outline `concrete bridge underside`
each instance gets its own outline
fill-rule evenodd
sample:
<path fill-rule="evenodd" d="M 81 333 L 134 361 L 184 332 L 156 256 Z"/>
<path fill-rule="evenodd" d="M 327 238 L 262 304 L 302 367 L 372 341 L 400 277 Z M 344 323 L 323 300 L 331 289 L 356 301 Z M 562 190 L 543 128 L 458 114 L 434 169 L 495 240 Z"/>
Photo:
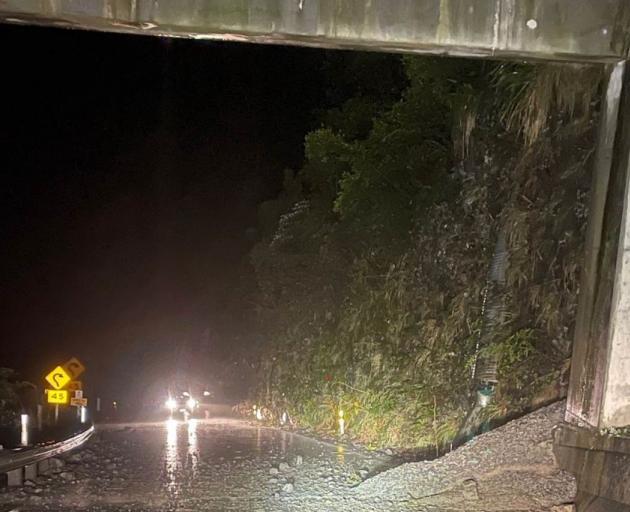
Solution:
<path fill-rule="evenodd" d="M 630 42 L 630 2 L 626 0 L 0 0 L 0 22 L 186 38 L 477 57 L 599 63 L 608 69 L 593 174 L 592 197 L 576 329 L 566 421 L 555 433 L 557 457 L 566 468 L 578 474 L 578 510 L 630 510 L 630 441 L 597 434 L 599 429 L 630 425 L 630 168 L 630 73 L 626 64 Z"/>
<path fill-rule="evenodd" d="M 626 57 L 628 45 L 627 28 L 630 10 L 625 0 L 0 0 L 0 20 L 13 23 L 31 23 L 89 29 L 194 38 L 346 48 L 474 56 L 556 59 L 560 60 L 614 62 Z"/>

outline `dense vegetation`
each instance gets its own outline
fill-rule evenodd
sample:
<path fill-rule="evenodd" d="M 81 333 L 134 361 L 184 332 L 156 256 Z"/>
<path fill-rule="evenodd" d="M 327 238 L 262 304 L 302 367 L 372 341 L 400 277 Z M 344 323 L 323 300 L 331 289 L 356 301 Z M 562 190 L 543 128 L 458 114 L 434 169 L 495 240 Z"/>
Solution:
<path fill-rule="evenodd" d="M 19 395 L 20 391 L 31 385 L 27 383 L 16 380 L 16 374 L 12 369 L 0 367 L 0 426 L 12 425 L 20 411 L 21 405 Z"/>
<path fill-rule="evenodd" d="M 286 411 L 297 425 L 333 434 L 340 409 L 344 411 L 349 436 L 372 446 L 439 446 L 453 439 L 471 405 L 472 371 L 480 352 L 497 360 L 499 378 L 494 400 L 486 414 L 502 416 L 562 395 L 575 315 L 580 257 L 585 226 L 596 92 L 600 81 L 598 69 L 547 65 L 519 65 L 449 59 L 334 53 L 327 62 L 330 84 L 327 107 L 317 113 L 321 126 L 305 136 L 305 163 L 299 171 L 285 170 L 282 194 L 260 206 L 261 239 L 250 255 L 255 272 L 255 305 L 258 331 L 264 334 L 259 346 L 257 404 L 263 404 L 270 416 Z M 489 267 L 498 238 L 503 236 L 508 250 L 507 282 L 501 294 L 502 322 L 493 328 L 489 342 L 479 347 Z"/>

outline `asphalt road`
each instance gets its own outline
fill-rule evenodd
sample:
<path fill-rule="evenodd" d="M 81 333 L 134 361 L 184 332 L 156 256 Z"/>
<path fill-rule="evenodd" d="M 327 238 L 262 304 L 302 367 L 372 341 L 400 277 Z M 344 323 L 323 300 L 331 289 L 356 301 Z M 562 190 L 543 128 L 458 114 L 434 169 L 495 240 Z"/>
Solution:
<path fill-rule="evenodd" d="M 41 477 L 20 489 L 6 490 L 0 495 L 0 510 L 38 511 L 51 510 L 111 511 L 155 511 L 302 510 L 306 508 L 328 510 L 365 477 L 391 464 L 389 458 L 317 441 L 280 430 L 256 426 L 234 419 L 199 420 L 101 425 L 95 437 L 82 449 L 65 457 L 52 474 Z"/>
<path fill-rule="evenodd" d="M 556 465 L 552 449 L 552 428 L 563 419 L 565 405 L 558 402 L 475 438 L 463 446 L 436 460 L 403 464 L 383 472 L 378 471 L 393 463 L 389 458 L 320 442 L 279 430 L 255 426 L 233 419 L 198 420 L 186 423 L 167 422 L 139 423 L 100 426 L 98 433 L 84 448 L 58 461 L 53 472 L 21 488 L 0 492 L 0 511 L 160 512 L 165 511 L 194 512 L 212 511 L 389 512 L 553 512 L 566 509 L 575 496 L 575 479 Z"/>

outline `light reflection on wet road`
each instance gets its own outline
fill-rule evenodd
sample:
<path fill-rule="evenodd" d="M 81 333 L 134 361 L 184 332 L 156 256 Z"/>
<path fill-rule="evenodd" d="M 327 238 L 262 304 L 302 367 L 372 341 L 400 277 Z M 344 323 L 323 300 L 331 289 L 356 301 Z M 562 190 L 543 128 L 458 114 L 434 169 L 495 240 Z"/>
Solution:
<path fill-rule="evenodd" d="M 138 423 L 99 426 L 97 437 L 83 450 L 68 457 L 63 471 L 72 475 L 60 478 L 61 473 L 40 479 L 38 483 L 42 488 L 36 495 L 34 486 L 0 495 L 0 504 L 9 503 L 20 505 L 19 510 L 41 511 L 46 510 L 108 511 L 117 510 L 139 511 L 318 510 L 330 510 L 326 503 L 336 500 L 361 480 L 359 473 L 376 470 L 388 462 L 387 458 L 354 450 L 344 446 L 320 442 L 284 431 L 252 425 L 233 419 L 192 420 L 187 422 L 171 420 L 151 423 Z"/>
<path fill-rule="evenodd" d="M 151 474 L 157 465 L 163 469 L 156 480 L 162 483 L 164 489 L 154 488 L 150 491 L 154 497 L 164 493 L 167 504 L 178 507 L 205 507 L 198 510 L 206 510 L 210 504 L 239 508 L 239 504 L 247 503 L 251 510 L 257 510 L 255 503 L 263 509 L 282 509 L 283 498 L 321 496 L 323 488 L 325 494 L 339 487 L 349 487 L 359 482 L 358 471 L 367 469 L 373 470 L 385 462 L 383 458 L 348 449 L 344 446 L 318 442 L 305 437 L 280 430 L 254 426 L 235 420 L 193 420 L 186 422 L 169 420 L 161 424 L 146 424 L 129 426 L 134 429 L 117 427 L 102 431 L 103 440 L 114 440 L 121 436 L 130 444 L 131 466 L 155 451 L 152 438 L 161 430 L 163 438 L 162 462 L 149 468 L 142 486 L 154 480 Z"/>

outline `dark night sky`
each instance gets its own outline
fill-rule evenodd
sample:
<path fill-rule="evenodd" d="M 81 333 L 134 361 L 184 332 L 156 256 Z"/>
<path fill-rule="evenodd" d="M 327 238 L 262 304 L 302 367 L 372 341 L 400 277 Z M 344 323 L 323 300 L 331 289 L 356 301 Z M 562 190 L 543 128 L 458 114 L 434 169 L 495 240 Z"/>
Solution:
<path fill-rule="evenodd" d="M 143 362 L 142 354 L 152 352 L 157 359 L 168 360 L 171 345 L 207 327 L 229 288 L 237 281 L 239 265 L 252 242 L 246 231 L 255 224 L 256 203 L 277 193 L 283 168 L 300 165 L 303 135 L 312 125 L 311 111 L 321 100 L 321 52 L 303 49 L 210 43 L 23 27 L 0 26 L 2 112 L 0 137 L 2 152 L 0 231 L 2 235 L 0 315 L 0 366 L 16 367 L 26 378 L 35 379 L 50 365 L 74 354 L 87 362 L 91 381 L 116 393 Z"/>

